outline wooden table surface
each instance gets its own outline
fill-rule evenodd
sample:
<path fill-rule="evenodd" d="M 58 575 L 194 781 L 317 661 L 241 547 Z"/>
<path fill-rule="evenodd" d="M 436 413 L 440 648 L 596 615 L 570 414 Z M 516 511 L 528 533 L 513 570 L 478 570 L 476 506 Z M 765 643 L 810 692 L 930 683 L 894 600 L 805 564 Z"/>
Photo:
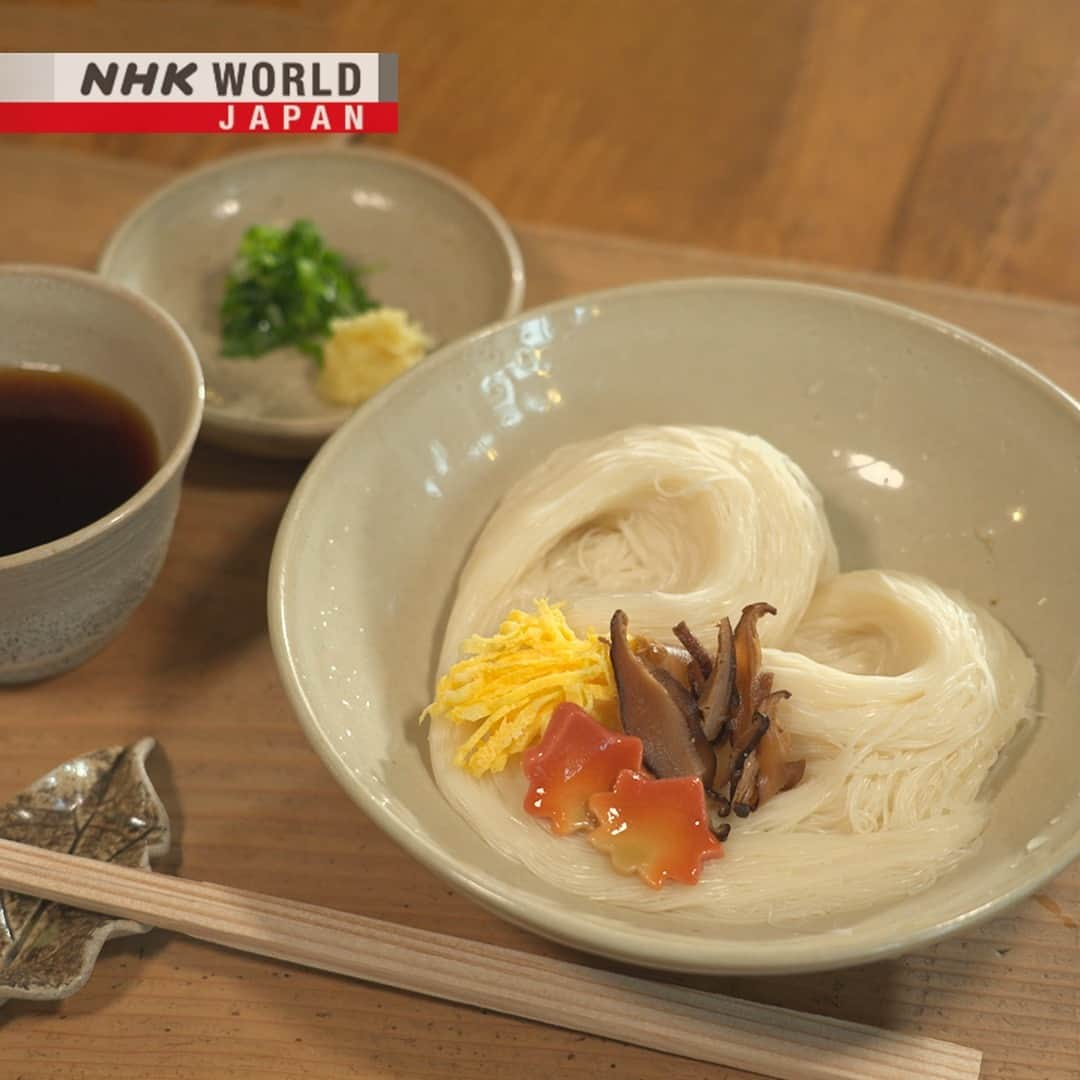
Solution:
<path fill-rule="evenodd" d="M 176 532 L 162 577 L 120 637 L 85 667 L 51 682 L 0 693 L 0 798 L 9 795 L 71 754 L 152 734 L 161 740 L 150 769 L 177 826 L 174 853 L 160 869 L 532 951 L 570 955 L 479 910 L 394 847 L 341 793 L 301 736 L 274 671 L 265 625 L 265 578 L 275 529 L 300 467 L 232 456 L 200 445 L 188 471 Z M 75 997 L 58 1004 L 10 1003 L 0 1011 L 0 1077 L 27 1080 L 252 1080 L 263 1077 L 382 1080 L 391 1077 L 626 1076 L 675 1080 L 745 1075 L 309 972 L 156 933 L 108 946 L 89 985 Z M 970 934 L 901 959 L 854 970 L 785 979 L 695 979 L 688 983 L 745 997 L 957 1041 L 985 1051 L 984 1076 L 1076 1080 L 1080 1071 L 1080 870 L 1078 864 L 1021 907 Z M 875 292 L 951 318 L 1019 352 L 1074 392 L 1080 392 L 1080 307 L 1006 300 L 985 294 L 559 230 L 520 229 L 529 277 L 529 302 L 639 279 L 713 273 L 769 273 L 815 279 Z M 163 166 L 95 158 L 50 147 L 0 149 L 0 215 L 7 258 L 91 266 L 110 229 L 136 201 L 173 174 Z"/>
<path fill-rule="evenodd" d="M 469 179 L 513 218 L 729 251 L 729 255 L 548 229 L 522 229 L 532 300 L 625 281 L 692 273 L 771 272 L 849 284 L 935 311 L 1005 344 L 1080 393 L 1080 308 L 1007 302 L 980 294 L 754 260 L 755 256 L 793 258 L 1080 302 L 1080 5 L 1070 0 L 767 0 L 687 0 L 663 5 L 640 0 L 411 0 L 410 4 L 264 3 L 0 4 L 0 43 L 4 49 L 394 49 L 401 54 L 402 133 L 380 141 L 433 160 Z M 89 665 L 55 682 L 0 694 L 0 799 L 74 753 L 153 732 L 161 741 L 151 771 L 173 814 L 177 843 L 164 869 L 530 950 L 569 955 L 476 909 L 398 851 L 338 791 L 299 733 L 277 681 L 265 632 L 264 595 L 270 544 L 299 467 L 237 458 L 200 446 L 190 467 L 175 539 L 161 581 L 120 638 Z M 45 1080 L 527 1076 L 736 1077 L 746 1076 L 155 935 L 109 944 L 89 986 L 65 1003 L 0 1008 L 0 1077 Z M 971 934 L 902 959 L 861 969 L 789 979 L 689 980 L 723 992 L 963 1042 L 985 1051 L 985 1077 L 1073 1080 L 1080 1076 L 1080 875 L 1077 866 L 1027 904 Z M 91 266 L 110 227 L 176 167 L 266 141 L 226 137 L 60 137 L 0 140 L 0 257 Z"/>
<path fill-rule="evenodd" d="M 401 132 L 379 139 L 439 163 L 470 180 L 512 218 L 702 245 L 747 254 L 787 257 L 1080 302 L 1080 4 L 1073 0 L 632 0 L 328 0 L 231 4 L 36 1 L 0 4 L 0 46 L 14 50 L 386 50 L 400 53 Z M 63 144 L 180 165 L 245 144 L 246 137 L 77 136 L 57 138 Z"/>

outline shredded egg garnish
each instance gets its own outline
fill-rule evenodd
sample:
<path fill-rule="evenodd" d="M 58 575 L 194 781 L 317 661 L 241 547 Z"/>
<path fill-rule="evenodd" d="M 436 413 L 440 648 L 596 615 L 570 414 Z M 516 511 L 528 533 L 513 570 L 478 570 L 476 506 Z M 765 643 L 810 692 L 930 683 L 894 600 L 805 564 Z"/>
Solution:
<path fill-rule="evenodd" d="M 615 725 L 616 692 L 607 643 L 591 631 L 584 639 L 575 636 L 559 606 L 538 599 L 535 613 L 512 610 L 493 637 L 472 636 L 462 645 L 464 656 L 439 681 L 434 701 L 422 715 L 477 727 L 455 752 L 455 763 L 477 777 L 504 769 L 510 756 L 520 753 L 541 738 L 554 708 L 563 701 L 578 705 L 602 722 Z"/>
<path fill-rule="evenodd" d="M 419 324 L 410 321 L 406 311 L 383 307 L 357 316 L 331 320 L 330 327 L 332 336 L 323 348 L 323 364 L 317 383 L 318 392 L 329 402 L 344 405 L 356 405 L 366 400 L 384 386 L 423 358 L 432 343 Z"/>

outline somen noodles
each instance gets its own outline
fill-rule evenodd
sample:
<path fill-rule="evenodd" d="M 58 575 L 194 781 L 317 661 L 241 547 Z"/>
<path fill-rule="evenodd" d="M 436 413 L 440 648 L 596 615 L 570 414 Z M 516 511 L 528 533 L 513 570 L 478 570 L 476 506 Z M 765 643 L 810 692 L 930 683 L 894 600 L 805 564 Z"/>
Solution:
<path fill-rule="evenodd" d="M 605 632 L 613 609 L 629 611 L 635 632 L 674 645 L 673 626 L 683 619 L 704 641 L 722 617 L 765 599 L 778 613 L 761 623 L 764 664 L 792 697 L 783 704 L 783 723 L 795 753 L 807 763 L 802 781 L 735 826 L 722 859 L 707 863 L 697 885 L 651 890 L 616 872 L 581 836 L 557 837 L 522 810 L 527 779 L 514 767 L 478 778 L 453 763 L 455 750 L 470 732 L 452 723 L 431 722 L 429 736 L 435 779 L 445 796 L 491 846 L 564 889 L 628 907 L 721 918 L 728 923 L 789 922 L 858 909 L 926 887 L 973 849 L 990 813 L 979 793 L 990 769 L 1024 716 L 1034 688 L 1034 667 L 1007 630 L 986 612 L 923 578 L 878 569 L 838 574 L 836 550 L 820 497 L 799 466 L 761 438 L 719 428 L 639 427 L 561 448 L 509 490 L 489 520 L 463 570 L 443 646 L 440 671 L 448 671 L 468 635 L 491 633 L 510 609 L 543 598 L 560 602 L 573 630 Z"/>

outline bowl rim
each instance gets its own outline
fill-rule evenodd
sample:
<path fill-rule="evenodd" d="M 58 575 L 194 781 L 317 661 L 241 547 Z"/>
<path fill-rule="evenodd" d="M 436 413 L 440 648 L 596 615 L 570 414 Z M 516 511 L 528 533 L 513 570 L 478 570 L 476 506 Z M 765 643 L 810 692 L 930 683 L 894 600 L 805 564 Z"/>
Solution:
<path fill-rule="evenodd" d="M 118 283 L 107 280 L 89 271 L 45 264 L 13 263 L 0 266 L 0 289 L 5 279 L 42 279 L 64 282 L 133 307 L 158 325 L 159 330 L 172 341 L 190 379 L 192 393 L 188 396 L 187 409 L 179 435 L 171 451 L 158 465 L 153 475 L 125 501 L 108 513 L 77 530 L 28 549 L 0 556 L 0 573 L 30 566 L 50 557 L 69 551 L 119 528 L 142 509 L 183 469 L 200 429 L 204 409 L 205 387 L 201 366 L 195 349 L 185 332 L 172 316 L 152 300 Z M 124 388 L 111 384 L 125 394 Z"/>
<path fill-rule="evenodd" d="M 505 920 L 548 939 L 601 957 L 666 971 L 714 975 L 801 974 L 875 962 L 905 954 L 963 930 L 970 929 L 1019 903 L 1080 858 L 1080 831 L 1069 838 L 1052 855 L 1044 849 L 1030 856 L 1031 873 L 1022 881 L 952 917 L 933 922 L 897 941 L 882 928 L 860 943 L 824 930 L 795 931 L 791 939 L 767 944 L 725 944 L 725 957 L 712 957 L 705 941 L 685 935 L 663 939 L 670 956 L 658 960 L 654 935 L 643 936 L 603 918 L 584 921 L 579 913 L 568 917 L 552 902 L 536 898 L 531 890 L 483 871 L 466 872 L 455 858 L 402 822 L 345 764 L 319 722 L 298 668 L 286 619 L 287 594 L 291 586 L 289 553 L 302 537 L 302 520 L 315 491 L 353 434 L 373 414 L 389 407 L 397 396 L 427 372 L 414 367 L 362 406 L 320 449 L 305 470 L 286 507 L 274 543 L 268 581 L 268 620 L 272 650 L 280 679 L 306 738 L 341 787 L 375 824 L 411 856 L 473 900 Z M 640 283 L 566 297 L 532 308 L 448 344 L 432 355 L 427 370 L 447 364 L 519 322 L 579 305 L 631 300 L 645 293 L 708 289 L 772 291 L 852 304 L 949 336 L 975 349 L 1010 378 L 1019 377 L 1072 416 L 1080 427 L 1080 400 L 1003 348 L 944 320 L 898 303 L 846 289 L 779 278 L 701 276 Z"/>
<path fill-rule="evenodd" d="M 526 284 L 524 257 L 512 228 L 493 203 L 468 183 L 440 167 L 398 151 L 379 147 L 343 145 L 277 146 L 258 150 L 234 152 L 183 172 L 145 197 L 112 231 L 97 261 L 97 273 L 112 282 L 119 250 L 137 228 L 156 213 L 162 204 L 211 177 L 232 173 L 253 166 L 303 160 L 329 160 L 374 161 L 419 174 L 447 188 L 477 211 L 494 233 L 509 262 L 509 286 L 505 303 L 495 322 L 515 317 L 521 310 Z M 328 437 L 349 419 L 350 410 L 328 411 L 326 416 L 273 418 L 237 415 L 210 402 L 204 407 L 208 431 L 218 427 L 223 433 L 307 444 Z"/>

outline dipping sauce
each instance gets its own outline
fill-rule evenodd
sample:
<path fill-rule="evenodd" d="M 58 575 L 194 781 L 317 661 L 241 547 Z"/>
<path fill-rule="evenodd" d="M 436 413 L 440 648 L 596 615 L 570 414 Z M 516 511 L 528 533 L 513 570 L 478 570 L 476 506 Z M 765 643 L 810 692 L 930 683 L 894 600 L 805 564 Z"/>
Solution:
<path fill-rule="evenodd" d="M 63 537 L 105 516 L 133 495 L 155 472 L 159 463 L 156 440 L 147 418 L 122 394 L 92 379 L 71 373 L 0 367 L 0 491 L 4 500 L 0 512 L 0 557 Z"/>

